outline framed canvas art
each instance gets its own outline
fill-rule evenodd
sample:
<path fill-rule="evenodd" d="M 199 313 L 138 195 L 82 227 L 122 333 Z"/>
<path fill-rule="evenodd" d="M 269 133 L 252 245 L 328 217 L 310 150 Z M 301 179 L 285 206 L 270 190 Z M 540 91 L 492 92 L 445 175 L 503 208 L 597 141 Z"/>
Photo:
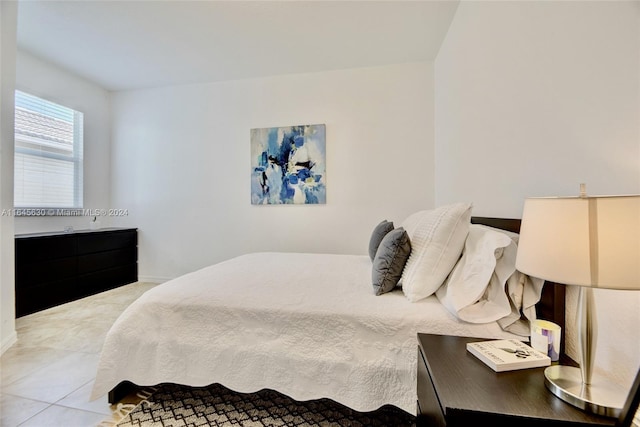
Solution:
<path fill-rule="evenodd" d="M 326 154 L 325 125 L 321 124 L 251 129 L 251 203 L 255 205 L 272 204 L 326 204 Z"/>

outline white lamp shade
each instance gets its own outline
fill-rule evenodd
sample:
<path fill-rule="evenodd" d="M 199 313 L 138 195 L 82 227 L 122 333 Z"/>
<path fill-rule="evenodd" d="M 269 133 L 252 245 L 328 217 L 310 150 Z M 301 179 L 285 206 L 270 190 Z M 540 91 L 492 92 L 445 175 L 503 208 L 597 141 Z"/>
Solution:
<path fill-rule="evenodd" d="M 627 196 L 579 197 L 567 198 L 526 198 L 523 212 L 516 264 L 518 270 L 528 275 L 563 284 L 615 289 L 640 289 L 640 195 Z"/>

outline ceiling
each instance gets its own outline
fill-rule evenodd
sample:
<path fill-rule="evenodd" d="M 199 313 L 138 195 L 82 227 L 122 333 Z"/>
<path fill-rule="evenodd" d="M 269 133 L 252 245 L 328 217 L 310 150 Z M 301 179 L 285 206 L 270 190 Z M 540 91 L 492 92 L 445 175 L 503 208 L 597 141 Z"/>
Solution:
<path fill-rule="evenodd" d="M 20 0 L 18 12 L 18 48 L 96 83 L 111 91 L 163 86 L 262 77 L 275 75 L 333 70 L 432 60 L 436 55 L 457 8 L 458 0 L 430 1 L 192 1 L 175 0 L 155 1 L 47 1 Z"/>

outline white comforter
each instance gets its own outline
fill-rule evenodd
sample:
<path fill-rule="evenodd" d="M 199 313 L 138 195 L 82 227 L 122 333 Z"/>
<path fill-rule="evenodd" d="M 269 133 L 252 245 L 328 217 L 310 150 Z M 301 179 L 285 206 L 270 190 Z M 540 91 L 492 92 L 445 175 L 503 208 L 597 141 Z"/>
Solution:
<path fill-rule="evenodd" d="M 493 338 L 520 338 L 502 330 L 497 323 L 473 324 L 460 321 L 445 309 L 435 296 L 413 303 L 409 302 L 399 290 L 379 296 L 374 295 L 371 283 L 371 260 L 365 256 L 283 253 L 257 253 L 242 256 L 208 267 L 167 282 L 147 292 L 130 306 L 113 325 L 105 341 L 92 394 L 93 400 L 103 395 L 124 379 L 140 385 L 153 385 L 166 382 L 197 386 L 219 383 L 239 392 L 253 392 L 265 388 L 276 390 L 300 401 L 327 397 L 359 411 L 374 410 L 385 404 L 392 404 L 410 413 L 415 413 L 416 389 L 417 332 Z"/>

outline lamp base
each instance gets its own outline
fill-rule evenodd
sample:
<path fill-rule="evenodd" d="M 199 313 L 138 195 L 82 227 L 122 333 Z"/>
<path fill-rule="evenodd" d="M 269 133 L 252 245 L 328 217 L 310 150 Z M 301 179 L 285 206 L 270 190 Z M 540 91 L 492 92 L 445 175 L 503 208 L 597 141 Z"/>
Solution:
<path fill-rule="evenodd" d="M 580 369 L 576 367 L 559 365 L 554 365 L 545 369 L 545 385 L 552 393 L 561 399 L 570 404 L 591 413 L 609 417 L 619 417 L 627 396 L 620 388 L 606 381 L 588 385 L 582 382 L 582 375 Z"/>

